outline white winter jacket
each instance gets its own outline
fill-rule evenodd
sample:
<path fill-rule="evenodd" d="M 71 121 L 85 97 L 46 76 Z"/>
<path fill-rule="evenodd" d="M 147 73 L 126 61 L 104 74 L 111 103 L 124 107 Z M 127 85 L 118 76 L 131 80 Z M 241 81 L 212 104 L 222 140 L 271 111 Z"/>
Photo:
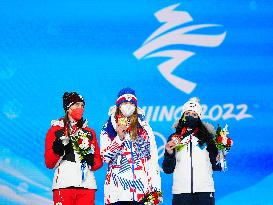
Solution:
<path fill-rule="evenodd" d="M 173 174 L 173 185 L 172 190 L 173 194 L 187 193 L 204 192 L 215 192 L 213 179 L 212 175 L 213 171 L 209 156 L 209 153 L 206 148 L 206 143 L 201 148 L 198 143 L 198 139 L 192 134 L 182 141 L 191 141 L 181 150 L 176 152 L 175 159 L 176 157 L 176 165 Z"/>

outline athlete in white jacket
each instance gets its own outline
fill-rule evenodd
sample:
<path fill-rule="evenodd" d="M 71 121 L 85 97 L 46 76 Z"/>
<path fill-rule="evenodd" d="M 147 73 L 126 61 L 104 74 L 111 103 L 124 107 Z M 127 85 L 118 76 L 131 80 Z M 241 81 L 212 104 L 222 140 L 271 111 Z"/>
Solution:
<path fill-rule="evenodd" d="M 153 191 L 161 191 L 161 185 L 157 148 L 154 134 L 151 128 L 145 120 L 143 111 L 137 107 L 137 99 L 134 90 L 126 88 L 119 92 L 116 106 L 111 107 L 109 113 L 109 118 L 103 127 L 100 136 L 101 154 L 104 162 L 108 163 L 108 168 L 104 188 L 104 200 L 105 204 L 125 205 L 136 204 L 140 204 L 141 201 L 146 193 Z"/>
<path fill-rule="evenodd" d="M 183 109 L 182 116 L 176 126 L 176 132 L 171 135 L 166 145 L 163 163 L 163 171 L 168 174 L 173 173 L 173 185 L 172 189 L 173 195 L 172 205 L 211 205 L 215 204 L 214 191 L 215 193 L 213 177 L 212 176 L 213 170 L 220 170 L 220 166 L 216 165 L 216 159 L 218 151 L 213 140 L 213 135 L 208 130 L 206 126 L 202 123 L 200 119 L 202 111 L 202 108 L 197 98 L 192 98 L 184 104 Z"/>

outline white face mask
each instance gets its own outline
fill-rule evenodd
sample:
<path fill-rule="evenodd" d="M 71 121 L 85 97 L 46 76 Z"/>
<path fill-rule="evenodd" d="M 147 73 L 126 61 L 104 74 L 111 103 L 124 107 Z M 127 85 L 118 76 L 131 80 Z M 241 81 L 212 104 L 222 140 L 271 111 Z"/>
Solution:
<path fill-rule="evenodd" d="M 125 117 L 127 117 L 131 116 L 134 112 L 135 110 L 135 106 L 132 104 L 122 104 L 120 107 L 120 109 L 122 113 Z"/>

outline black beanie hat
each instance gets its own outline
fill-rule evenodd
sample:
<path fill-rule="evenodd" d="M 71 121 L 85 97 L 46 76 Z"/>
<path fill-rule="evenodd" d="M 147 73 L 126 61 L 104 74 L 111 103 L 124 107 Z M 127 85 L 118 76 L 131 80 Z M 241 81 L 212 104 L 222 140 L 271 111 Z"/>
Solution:
<path fill-rule="evenodd" d="M 65 92 L 63 95 L 63 107 L 65 111 L 65 112 L 74 104 L 78 102 L 83 102 L 84 105 L 85 103 L 85 102 L 82 96 L 75 92 Z"/>

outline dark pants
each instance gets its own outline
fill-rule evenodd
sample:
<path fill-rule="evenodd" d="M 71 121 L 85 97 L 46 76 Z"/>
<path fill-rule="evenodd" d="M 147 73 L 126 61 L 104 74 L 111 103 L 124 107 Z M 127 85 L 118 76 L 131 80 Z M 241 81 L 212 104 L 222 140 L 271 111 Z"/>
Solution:
<path fill-rule="evenodd" d="M 214 194 L 213 192 L 200 192 L 198 193 L 190 193 L 174 194 L 173 196 L 172 205 L 215 205 L 215 201 Z"/>
<path fill-rule="evenodd" d="M 122 201 L 118 202 L 109 204 L 110 205 L 142 205 L 142 203 L 133 201 Z"/>

